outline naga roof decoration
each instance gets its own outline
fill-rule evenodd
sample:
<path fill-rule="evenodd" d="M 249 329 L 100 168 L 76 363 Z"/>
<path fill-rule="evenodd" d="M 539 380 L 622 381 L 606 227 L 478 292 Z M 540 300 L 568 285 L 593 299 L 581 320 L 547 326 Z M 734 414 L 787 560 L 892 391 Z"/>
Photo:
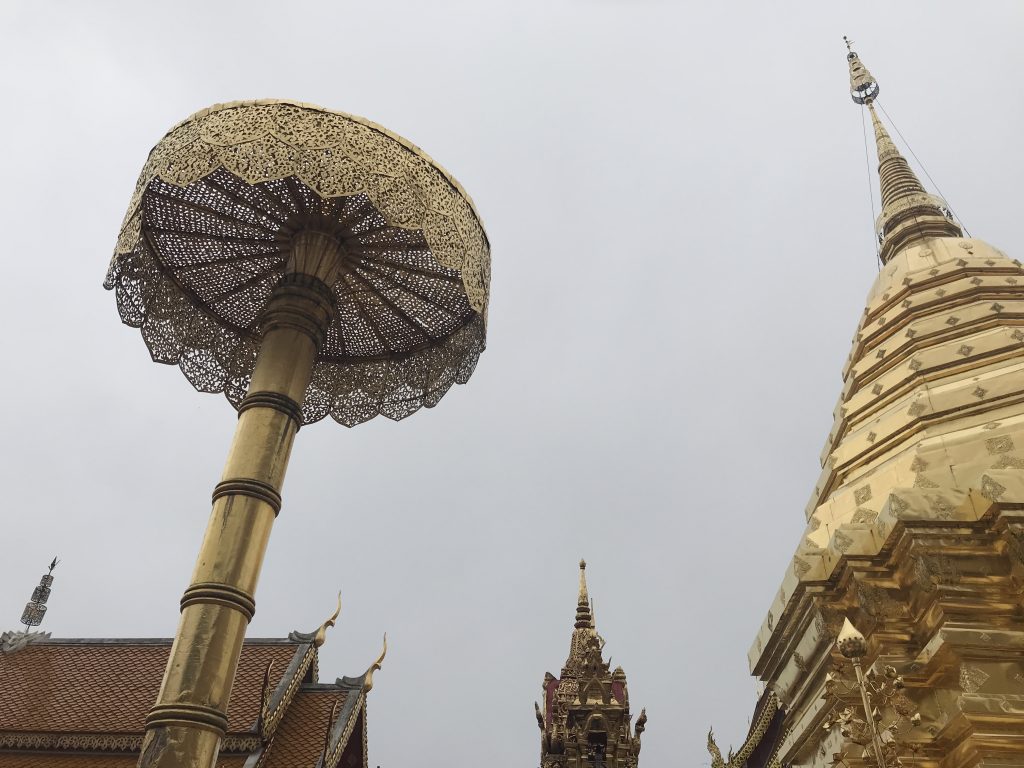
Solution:
<path fill-rule="evenodd" d="M 755 708 L 754 717 L 746 738 L 738 750 L 734 751 L 730 749 L 728 759 L 724 759 L 714 737 L 713 731 L 709 730 L 707 740 L 707 748 L 712 758 L 711 768 L 782 768 L 777 756 L 778 748 L 781 742 L 782 726 L 785 714 L 775 694 L 767 689 L 760 698 Z"/>

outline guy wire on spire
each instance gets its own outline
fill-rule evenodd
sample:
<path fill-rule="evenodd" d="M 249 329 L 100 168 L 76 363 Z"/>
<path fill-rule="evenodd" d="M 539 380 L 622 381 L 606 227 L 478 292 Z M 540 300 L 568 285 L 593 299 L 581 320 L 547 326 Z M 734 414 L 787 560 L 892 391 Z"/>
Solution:
<path fill-rule="evenodd" d="M 948 202 L 948 199 L 931 176 L 923 162 L 918 157 L 914 151 L 912 146 L 904 137 L 898 126 L 885 109 L 881 102 L 878 102 L 878 107 L 888 122 L 896 132 L 902 143 L 907 149 L 936 191 L 940 197 L 947 201 L 947 205 L 966 235 L 970 238 L 970 234 L 960 217 Z"/>

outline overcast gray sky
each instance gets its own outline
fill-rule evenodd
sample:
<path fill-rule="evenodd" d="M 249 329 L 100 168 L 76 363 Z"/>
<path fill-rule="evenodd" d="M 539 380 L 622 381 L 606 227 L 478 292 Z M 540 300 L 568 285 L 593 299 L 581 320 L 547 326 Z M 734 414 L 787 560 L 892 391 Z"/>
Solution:
<path fill-rule="evenodd" d="M 127 203 L 147 152 L 172 124 L 214 102 L 265 97 L 298 99 L 365 116 L 411 139 L 449 169 L 475 198 L 494 248 L 489 346 L 470 384 L 402 423 L 377 420 L 349 431 L 326 419 L 299 435 L 259 591 L 253 637 L 317 627 L 342 589 L 345 609 L 322 654 L 322 678 L 363 672 L 387 629 L 392 647 L 370 700 L 370 763 L 388 768 L 479 763 L 505 768 L 538 765 L 539 738 L 532 711 L 545 670 L 557 673 L 569 649 L 579 556 L 585 556 L 600 630 L 628 675 L 632 707 L 649 709 L 642 766 L 706 766 L 705 731 L 713 723 L 723 745 L 743 740 L 756 693 L 745 655 L 800 537 L 848 346 L 876 271 L 860 114 L 848 97 L 844 33 L 882 84 L 881 101 L 973 234 L 1021 257 L 1019 183 L 1024 176 L 1021 36 L 1024 4 L 1005 2 L 659 2 L 648 0 L 88 3 L 3 1 L 0 34 L 4 182 L 0 194 L 8 275 L 0 308 L 4 337 L 0 629 L 12 628 L 51 556 L 62 557 L 44 629 L 60 637 L 172 635 L 236 416 L 223 397 L 195 393 L 179 371 L 151 363 L 138 331 L 120 325 L 113 296 L 100 287 Z"/>

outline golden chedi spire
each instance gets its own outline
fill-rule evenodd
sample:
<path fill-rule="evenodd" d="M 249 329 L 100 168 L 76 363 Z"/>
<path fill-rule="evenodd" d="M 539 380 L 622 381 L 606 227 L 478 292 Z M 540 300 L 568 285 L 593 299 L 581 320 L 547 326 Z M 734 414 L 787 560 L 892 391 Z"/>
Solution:
<path fill-rule="evenodd" d="M 1006 703 L 1019 689 L 1024 556 L 1024 264 L 978 238 L 964 236 L 909 168 L 876 114 L 878 83 L 851 50 L 848 59 L 853 100 L 870 108 L 875 128 L 882 195 L 882 267 L 869 291 L 843 374 L 843 385 L 821 458 L 822 470 L 807 507 L 807 526 L 750 650 L 751 669 L 778 704 L 782 723 L 755 731 L 767 760 L 746 765 L 827 765 L 837 761 L 874 766 L 880 750 L 888 767 L 912 756 L 915 765 L 945 764 L 954 754 L 963 768 L 999 763 L 1024 765 L 1024 706 Z M 858 675 L 830 671 L 844 656 L 862 657 L 871 703 L 868 732 L 849 719 L 859 708 Z M 875 664 L 887 672 L 873 681 L 868 674 Z M 890 690 L 882 678 L 901 681 L 899 690 Z"/>
<path fill-rule="evenodd" d="M 953 220 L 951 212 L 943 199 L 928 193 L 895 145 L 875 110 L 874 103 L 880 92 L 879 84 L 852 49 L 852 41 L 845 39 L 849 50 L 847 56 L 850 73 L 850 90 L 852 100 L 857 104 L 866 106 L 870 114 L 876 139 L 882 211 L 876 224 L 880 245 L 880 258 L 884 264 L 899 250 L 931 237 L 962 237 L 962 230 Z"/>

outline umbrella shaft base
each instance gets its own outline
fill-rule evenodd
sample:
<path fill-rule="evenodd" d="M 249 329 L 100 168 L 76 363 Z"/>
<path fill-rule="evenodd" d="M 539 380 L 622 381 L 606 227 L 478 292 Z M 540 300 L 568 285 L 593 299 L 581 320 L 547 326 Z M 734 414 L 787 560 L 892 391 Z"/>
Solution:
<path fill-rule="evenodd" d="M 157 702 L 150 712 L 139 765 L 143 768 L 214 768 L 222 738 L 229 729 L 228 704 L 247 626 L 255 611 L 255 592 L 271 529 L 281 505 L 281 491 L 292 445 L 301 421 L 301 406 L 320 344 L 333 314 L 329 289 L 314 277 L 289 274 L 273 294 L 262 317 L 263 338 L 247 396 L 239 409 L 239 419 L 221 481 L 214 490 L 211 515 L 190 585 L 181 600 L 182 614 Z M 250 722 L 238 727 L 248 731 Z"/>
<path fill-rule="evenodd" d="M 180 721 L 176 723 L 170 723 L 148 726 L 142 749 L 139 765 L 175 766 L 175 768 L 209 768 L 215 764 L 219 751 L 221 733 L 216 730 L 201 726 L 194 722 Z"/>

